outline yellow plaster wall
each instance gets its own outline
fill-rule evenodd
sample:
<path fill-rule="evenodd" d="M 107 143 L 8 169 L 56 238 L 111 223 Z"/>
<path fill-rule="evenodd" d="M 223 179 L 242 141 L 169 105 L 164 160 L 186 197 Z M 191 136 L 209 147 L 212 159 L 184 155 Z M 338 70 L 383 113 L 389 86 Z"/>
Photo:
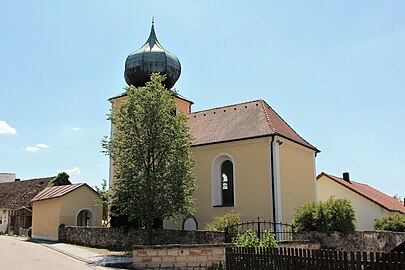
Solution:
<path fill-rule="evenodd" d="M 32 234 L 33 238 L 49 240 L 58 240 L 58 226 L 61 224 L 59 216 L 60 211 L 61 207 L 61 197 L 52 199 L 35 202 L 32 205 L 33 209 L 32 216 Z"/>
<path fill-rule="evenodd" d="M 309 201 L 316 201 L 315 184 L 315 161 L 314 157 L 315 153 L 314 151 L 291 142 L 284 139 L 283 142 L 279 147 L 280 170 L 281 188 L 282 216 L 282 221 L 284 222 L 291 223 L 293 219 L 295 210 L 303 205 L 304 202 Z"/>
<path fill-rule="evenodd" d="M 356 218 L 357 224 L 357 230 L 373 230 L 373 224 L 375 219 L 391 214 L 393 214 L 375 203 L 339 184 L 325 176 L 321 176 L 317 181 L 317 185 L 318 199 L 323 201 L 329 199 L 331 196 L 335 196 L 337 198 L 342 198 L 350 200 L 355 211 Z"/>
<path fill-rule="evenodd" d="M 203 229 L 206 223 L 210 221 L 212 217 L 224 215 L 232 210 L 236 213 L 242 213 L 242 221 L 255 220 L 259 217 L 267 220 L 271 219 L 269 172 L 268 143 L 268 139 L 257 139 L 255 140 L 243 141 L 196 147 L 192 148 L 193 157 L 197 161 L 194 170 L 197 177 L 196 183 L 197 187 L 195 194 L 197 202 L 197 211 L 194 216 L 196 217 L 198 224 L 198 229 Z M 235 171 L 234 180 L 236 193 L 234 207 L 213 207 L 212 202 L 212 162 L 219 154 L 229 154 L 233 158 Z M 179 221 L 176 225 L 169 222 L 164 223 L 166 228 L 181 228 L 183 222 Z"/>
<path fill-rule="evenodd" d="M 99 196 L 87 186 L 84 185 L 67 194 L 62 197 L 62 201 L 60 215 L 60 222 L 68 226 L 76 226 L 76 217 L 79 212 L 83 209 L 89 209 L 94 213 L 95 217 L 95 226 L 101 226 L 102 220 L 102 209 L 101 205 L 97 206 L 99 198 Z"/>
<path fill-rule="evenodd" d="M 176 101 L 177 112 L 181 112 L 185 114 L 189 114 L 191 111 L 191 103 L 182 99 L 176 97 L 175 99 Z"/>

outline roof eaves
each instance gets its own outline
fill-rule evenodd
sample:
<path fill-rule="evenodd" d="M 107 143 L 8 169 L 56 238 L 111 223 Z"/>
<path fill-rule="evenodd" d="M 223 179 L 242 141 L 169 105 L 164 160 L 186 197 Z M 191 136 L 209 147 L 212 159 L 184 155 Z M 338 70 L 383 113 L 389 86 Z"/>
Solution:
<path fill-rule="evenodd" d="M 123 97 L 127 96 L 127 92 L 124 92 L 120 94 L 112 97 L 107 100 L 109 101 Z M 192 104 L 194 104 L 194 102 L 179 94 L 174 95 L 178 98 L 188 102 Z"/>
<path fill-rule="evenodd" d="M 228 140 L 216 141 L 204 143 L 196 144 L 191 145 L 191 147 L 196 147 L 200 146 L 211 145 L 223 143 L 235 142 L 236 141 L 241 141 L 253 139 L 268 137 L 274 136 L 277 134 L 266 134 L 264 135 L 256 136 L 240 138 L 232 139 Z"/>
<path fill-rule="evenodd" d="M 128 93 L 124 92 L 120 94 L 112 97 L 107 100 L 109 101 L 119 98 L 126 96 L 127 94 Z"/>
<path fill-rule="evenodd" d="M 178 98 L 188 102 L 192 104 L 194 104 L 194 102 L 190 100 L 179 94 L 174 95 Z"/>
<path fill-rule="evenodd" d="M 271 134 L 266 134 L 262 135 L 249 137 L 239 138 L 228 140 L 216 141 L 204 143 L 196 144 L 192 144 L 191 147 L 197 147 L 201 146 L 218 144 L 223 143 L 227 143 L 231 142 L 248 140 L 253 139 L 268 137 L 279 136 L 285 139 L 289 140 L 302 146 L 310 149 L 318 153 L 321 151 L 315 148 L 316 147 L 313 148 L 309 147 L 309 146 L 297 141 L 290 138 L 281 134 L 275 133 L 269 133 Z"/>

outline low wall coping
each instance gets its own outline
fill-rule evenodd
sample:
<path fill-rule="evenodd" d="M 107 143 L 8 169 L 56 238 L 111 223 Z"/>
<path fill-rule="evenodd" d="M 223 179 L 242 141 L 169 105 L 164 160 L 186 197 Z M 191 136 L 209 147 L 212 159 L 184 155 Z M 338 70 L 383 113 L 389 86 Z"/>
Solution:
<path fill-rule="evenodd" d="M 315 243 L 319 243 L 318 241 L 306 240 L 281 240 L 283 241 L 278 241 L 279 244 L 287 243 L 292 244 L 304 244 Z"/>
<path fill-rule="evenodd" d="M 226 247 L 231 246 L 234 244 L 224 243 L 218 243 L 216 244 L 178 244 L 158 245 L 134 245 L 133 248 L 134 250 L 147 249 L 164 249 L 164 248 L 168 249 L 177 248 L 203 248 L 222 247 Z"/>

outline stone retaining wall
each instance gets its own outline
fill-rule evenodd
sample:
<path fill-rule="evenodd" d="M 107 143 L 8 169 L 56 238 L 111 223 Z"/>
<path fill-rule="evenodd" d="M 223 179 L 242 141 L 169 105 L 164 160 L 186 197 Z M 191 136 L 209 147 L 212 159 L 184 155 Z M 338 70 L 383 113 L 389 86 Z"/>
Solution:
<path fill-rule="evenodd" d="M 226 244 L 218 244 L 214 245 L 167 245 L 163 246 L 159 245 L 151 246 L 135 246 L 133 252 L 133 265 L 135 268 L 148 269 L 154 268 L 187 269 L 216 269 L 216 268 L 220 262 L 225 263 L 225 250 Z"/>
<path fill-rule="evenodd" d="M 90 227 L 66 226 L 61 225 L 59 229 L 59 241 L 61 242 L 99 248 L 105 248 L 119 250 L 131 250 L 136 245 L 142 245 L 147 243 L 147 234 L 146 230 L 139 229 L 127 230 L 116 228 Z M 220 232 L 196 231 L 166 230 L 157 230 L 153 232 L 153 244 L 163 245 L 174 244 L 215 244 L 224 242 L 224 233 Z"/>
<path fill-rule="evenodd" d="M 278 243 L 278 247 L 281 248 L 306 249 L 319 249 L 321 248 L 321 244 L 317 241 L 307 241 L 309 240 L 299 241 L 294 240 L 292 241 L 281 241 Z"/>
<path fill-rule="evenodd" d="M 297 240 L 317 241 L 321 244 L 321 248 L 326 249 L 335 249 L 351 251 L 357 251 L 357 250 L 369 252 L 389 252 L 397 246 L 405 241 L 405 233 L 397 232 L 369 231 L 358 231 L 347 236 L 344 236 L 336 232 L 329 235 L 317 232 L 311 232 L 303 234 L 297 234 L 295 238 Z"/>

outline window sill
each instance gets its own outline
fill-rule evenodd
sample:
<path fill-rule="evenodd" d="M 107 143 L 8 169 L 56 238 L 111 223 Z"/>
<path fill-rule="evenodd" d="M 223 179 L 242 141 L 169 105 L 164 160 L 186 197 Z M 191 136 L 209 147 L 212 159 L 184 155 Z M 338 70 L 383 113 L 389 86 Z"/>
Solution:
<path fill-rule="evenodd" d="M 234 207 L 234 205 L 213 205 L 212 207 L 216 208 L 225 207 Z"/>

